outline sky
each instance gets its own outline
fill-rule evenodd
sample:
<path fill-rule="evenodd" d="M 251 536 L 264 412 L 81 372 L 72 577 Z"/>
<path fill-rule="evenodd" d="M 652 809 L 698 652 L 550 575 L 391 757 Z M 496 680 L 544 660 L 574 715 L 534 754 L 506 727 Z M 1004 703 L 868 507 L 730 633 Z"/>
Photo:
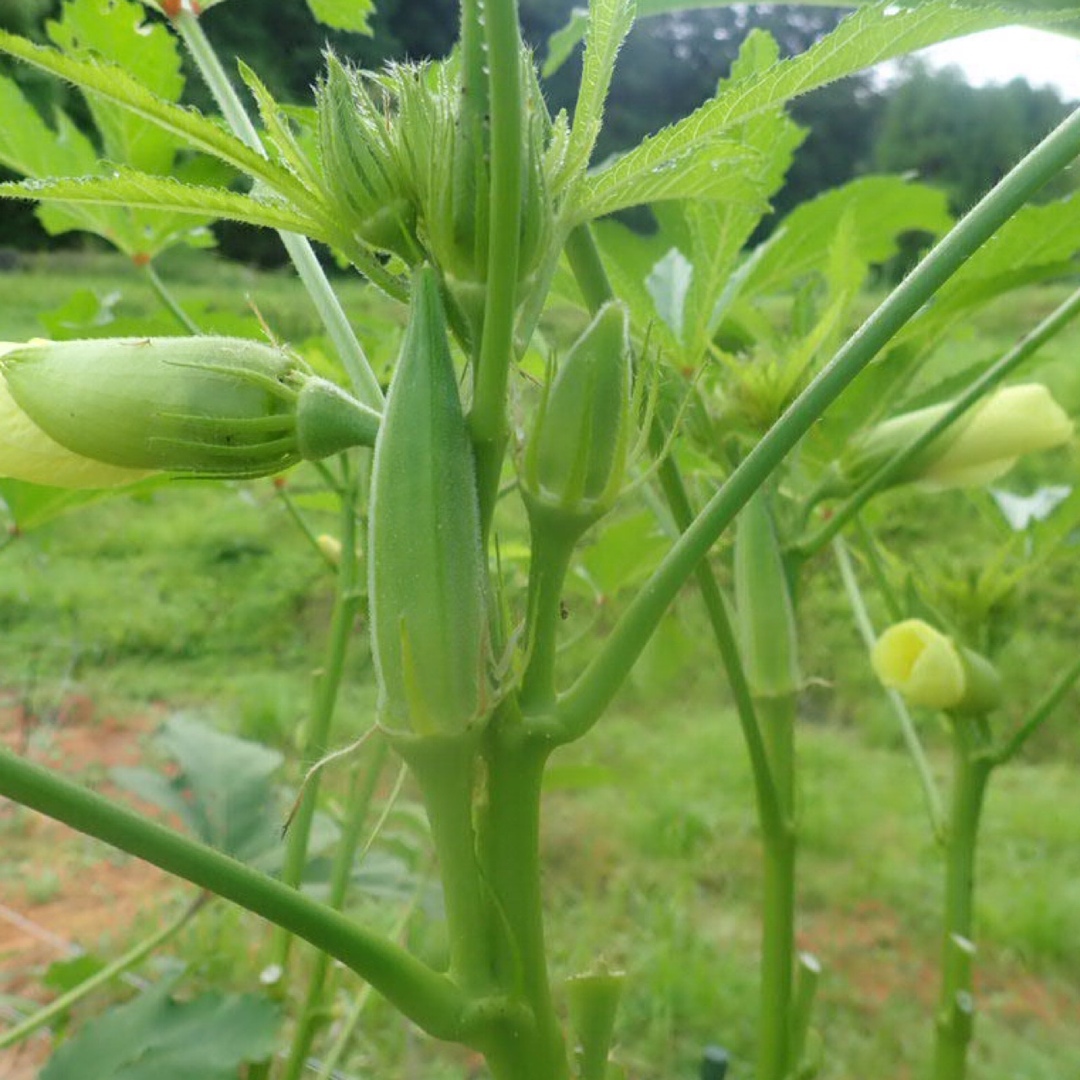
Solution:
<path fill-rule="evenodd" d="M 974 85 L 1005 83 L 1018 76 L 1023 77 L 1034 86 L 1054 86 L 1065 100 L 1080 100 L 1080 39 L 1027 28 L 1010 27 L 976 34 L 924 50 L 921 54 L 936 68 L 954 64 L 963 70 L 968 82 Z"/>

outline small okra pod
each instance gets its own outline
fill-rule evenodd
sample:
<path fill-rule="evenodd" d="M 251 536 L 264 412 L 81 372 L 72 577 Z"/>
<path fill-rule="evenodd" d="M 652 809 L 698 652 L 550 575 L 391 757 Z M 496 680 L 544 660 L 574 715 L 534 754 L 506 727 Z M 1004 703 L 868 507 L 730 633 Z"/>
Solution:
<path fill-rule="evenodd" d="M 381 721 L 390 728 L 426 735 L 460 732 L 482 714 L 485 695 L 487 636 L 486 580 L 473 453 L 461 404 L 435 271 L 423 268 L 414 275 L 410 319 L 375 447 L 370 510 L 369 560 L 372 649 L 379 687 Z"/>

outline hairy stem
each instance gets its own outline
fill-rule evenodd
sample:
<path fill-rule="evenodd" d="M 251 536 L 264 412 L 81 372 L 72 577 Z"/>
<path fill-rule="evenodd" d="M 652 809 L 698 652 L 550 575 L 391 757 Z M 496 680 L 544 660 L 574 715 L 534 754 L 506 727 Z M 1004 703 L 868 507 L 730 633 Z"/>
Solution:
<path fill-rule="evenodd" d="M 506 401 L 509 368 L 513 357 L 520 239 L 522 190 L 520 42 L 516 0 L 485 0 L 483 7 L 489 71 L 490 145 L 490 204 L 485 307 L 472 406 L 469 419 L 476 454 L 481 515 L 486 535 L 498 490 L 507 438 Z"/>

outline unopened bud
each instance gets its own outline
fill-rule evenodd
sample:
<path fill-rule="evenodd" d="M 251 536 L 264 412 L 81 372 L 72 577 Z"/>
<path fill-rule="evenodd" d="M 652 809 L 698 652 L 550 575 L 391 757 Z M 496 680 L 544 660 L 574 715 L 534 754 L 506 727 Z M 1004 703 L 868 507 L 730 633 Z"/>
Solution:
<path fill-rule="evenodd" d="M 0 355 L 0 474 L 36 483 L 67 487 L 100 487 L 126 483 L 155 472 L 226 478 L 247 478 L 274 474 L 306 458 L 317 459 L 356 445 L 373 445 L 380 417 L 333 385 L 314 376 L 295 355 L 244 338 L 99 339 L 15 346 Z"/>
<path fill-rule="evenodd" d="M 622 488 L 633 433 L 631 367 L 626 308 L 616 302 L 605 305 L 567 353 L 544 397 L 524 457 L 524 486 L 531 501 L 552 510 L 595 519 L 608 509 Z"/>
<path fill-rule="evenodd" d="M 912 705 L 954 712 L 985 712 L 996 706 L 1001 698 L 1000 678 L 988 660 L 970 650 L 958 647 L 950 638 L 922 620 L 910 619 L 892 626 L 880 636 L 871 653 L 871 662 L 878 677 L 885 686 L 896 690 Z"/>
<path fill-rule="evenodd" d="M 1074 424 L 1042 384 L 1022 384 L 999 389 L 935 438 L 904 465 L 891 482 L 897 484 L 916 480 L 936 490 L 987 484 L 1007 472 L 1023 454 L 1060 447 L 1074 436 Z M 951 406 L 950 402 L 900 415 L 880 424 L 854 440 L 839 463 L 839 474 L 850 484 L 856 486 L 936 423 Z"/>

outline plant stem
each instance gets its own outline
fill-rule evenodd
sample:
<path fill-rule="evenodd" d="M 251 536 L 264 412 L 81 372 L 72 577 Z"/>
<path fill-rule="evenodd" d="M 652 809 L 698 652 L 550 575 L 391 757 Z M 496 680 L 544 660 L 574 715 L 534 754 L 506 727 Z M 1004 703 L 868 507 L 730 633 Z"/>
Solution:
<path fill-rule="evenodd" d="M 519 701 L 522 711 L 527 714 L 541 714 L 551 712 L 556 702 L 555 669 L 558 628 L 562 621 L 561 598 L 566 575 L 581 529 L 563 525 L 556 516 L 539 507 L 531 512 L 531 548 L 527 613 L 526 617 L 528 660 L 522 679 Z"/>
<path fill-rule="evenodd" d="M 383 395 L 374 371 L 306 237 L 294 233 L 279 232 L 282 241 L 340 357 L 352 385 L 360 400 L 375 409 L 381 409 Z M 196 16 L 185 9 L 172 21 L 233 133 L 253 149 L 265 154 L 259 135 L 226 74 L 215 51 L 206 36 Z"/>
<path fill-rule="evenodd" d="M 164 307 L 168 310 L 187 333 L 198 336 L 202 334 L 202 330 L 187 313 L 172 294 L 158 274 L 152 263 L 146 262 L 141 268 L 151 287 Z"/>
<path fill-rule="evenodd" d="M 357 485 L 354 472 L 346 468 L 346 479 L 341 501 L 340 528 L 341 554 L 324 665 L 314 676 L 312 705 L 303 738 L 302 761 L 312 765 L 327 752 L 329 737 L 350 638 L 359 605 L 356 524 Z M 283 884 L 299 888 L 304 869 L 320 783 L 320 774 L 316 772 L 309 776 L 300 793 L 300 801 L 289 830 L 282 873 Z M 283 969 L 287 966 L 290 948 L 290 936 L 281 932 L 275 941 L 274 962 Z"/>
<path fill-rule="evenodd" d="M 933 833 L 939 841 L 945 837 L 945 816 L 940 794 L 922 744 L 903 698 L 897 691 L 887 688 L 885 692 L 897 717 L 905 744 L 915 768 Z M 858 583 L 846 545 L 841 537 L 834 537 L 832 547 L 858 630 L 868 651 L 874 647 L 877 637 Z"/>
<path fill-rule="evenodd" d="M 1016 756 L 1027 741 L 1049 717 L 1070 691 L 1080 678 L 1080 657 L 1059 678 L 1056 683 L 1025 720 L 1000 747 L 991 754 L 994 765 L 1003 764 Z"/>
<path fill-rule="evenodd" d="M 941 956 L 941 986 L 936 1025 L 933 1080 L 963 1080 L 966 1072 L 967 1052 L 972 1037 L 975 1012 L 973 989 L 973 909 L 975 863 L 979 825 L 986 787 L 993 766 L 984 753 L 986 742 L 983 718 L 960 717 L 952 719 L 954 768 L 952 811 L 949 826 L 946 859 L 944 927 Z"/>
<path fill-rule="evenodd" d="M 481 516 L 486 536 L 499 485 L 507 437 L 506 406 L 508 374 L 513 354 L 521 223 L 522 182 L 520 55 L 521 48 L 516 0 L 486 0 L 483 5 L 489 75 L 488 99 L 490 111 L 490 200 L 485 307 L 472 406 L 469 421 L 476 455 Z"/>
<path fill-rule="evenodd" d="M 450 979 L 435 972 L 400 947 L 287 886 L 202 843 L 189 838 L 5 750 L 0 750 L 0 794 L 16 801 L 250 910 L 323 950 L 371 982 L 376 989 L 417 1025 L 438 1039 L 459 1040 L 467 1000 Z"/>
<path fill-rule="evenodd" d="M 491 993 L 494 987 L 494 967 L 491 944 L 493 922 L 498 920 L 489 907 L 487 888 L 478 861 L 473 805 L 478 775 L 478 752 L 473 731 L 399 739 L 397 747 L 419 785 L 438 862 L 448 929 L 451 977 L 474 999 Z"/>
<path fill-rule="evenodd" d="M 823 526 L 795 547 L 801 557 L 809 557 L 825 546 L 862 508 L 872 497 L 888 485 L 903 467 L 969 410 L 981 401 L 988 392 L 1062 330 L 1080 313 L 1080 289 L 1077 289 L 1048 316 L 986 370 L 981 376 L 974 380 L 940 417 L 914 440 L 891 458 L 872 475 L 834 512 Z"/>
<path fill-rule="evenodd" d="M 781 829 L 763 832 L 764 863 L 763 868 L 762 951 L 756 1080 L 785 1080 L 791 1068 L 792 1003 L 795 943 L 794 927 L 796 854 L 797 842 L 793 811 L 794 793 L 794 727 L 796 696 L 792 694 L 777 698 L 759 698 L 756 703 L 781 810 Z"/>
<path fill-rule="evenodd" d="M 342 911 L 353 869 L 354 858 L 375 791 L 386 761 L 390 745 L 384 738 L 375 742 L 374 758 L 363 773 L 358 769 L 353 770 L 345 813 L 345 826 L 338 840 L 332 865 L 328 905 L 336 911 Z M 308 981 L 308 987 L 302 1012 L 298 1020 L 288 1059 L 281 1075 L 283 1080 L 299 1080 L 305 1066 L 308 1054 L 320 1027 L 324 1021 L 327 974 L 330 968 L 330 958 L 324 951 L 316 955 Z"/>
<path fill-rule="evenodd" d="M 497 1034 L 496 1058 L 505 1058 L 504 1075 L 517 1080 L 569 1080 L 569 1069 L 563 1036 L 553 1008 L 547 968 L 541 887 L 541 868 L 539 850 L 542 775 L 552 746 L 548 740 L 527 735 L 517 719 L 506 710 L 495 716 L 483 749 L 487 767 L 487 798 L 482 807 L 479 850 L 485 881 L 493 895 L 497 913 L 492 916 L 502 922 L 509 942 L 501 951 L 499 975 L 502 986 L 525 1003 L 534 1023 L 524 1032 L 508 1028 Z"/>
<path fill-rule="evenodd" d="M 208 897 L 204 893 L 183 909 L 179 916 L 97 972 L 5 1032 L 0 1037 L 0 1051 L 19 1042 L 66 1012 L 83 999 L 135 967 L 158 948 L 182 929 L 207 901 Z"/>
<path fill-rule="evenodd" d="M 936 291 L 1029 197 L 1080 153 L 1080 113 L 1078 109 L 1048 136 L 983 198 L 936 246 L 878 308 L 820 372 L 739 465 L 679 539 L 640 590 L 582 676 L 563 697 L 560 708 L 568 739 L 578 737 L 593 725 L 608 706 L 681 587 L 743 505 L 843 391 Z"/>

